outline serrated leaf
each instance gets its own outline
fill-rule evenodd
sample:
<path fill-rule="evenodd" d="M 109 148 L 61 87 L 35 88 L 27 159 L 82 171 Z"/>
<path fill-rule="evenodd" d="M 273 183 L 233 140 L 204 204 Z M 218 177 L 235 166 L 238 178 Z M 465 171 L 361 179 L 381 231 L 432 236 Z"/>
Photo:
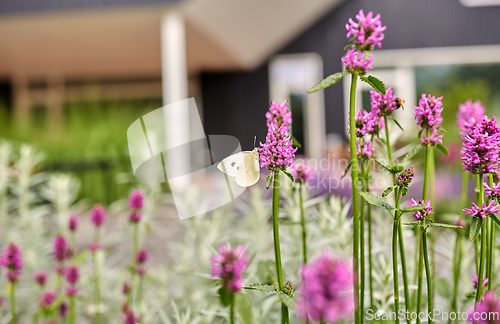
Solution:
<path fill-rule="evenodd" d="M 483 219 L 481 218 L 476 217 L 472 217 L 469 234 L 469 237 L 471 241 L 475 241 L 479 234 L 482 224 Z"/>
<path fill-rule="evenodd" d="M 496 215 L 494 214 L 490 214 L 490 218 L 499 226 L 500 226 L 500 221 Z"/>
<path fill-rule="evenodd" d="M 393 191 L 395 187 L 393 186 L 386 188 L 382 194 L 382 197 L 386 197 L 387 196 Z"/>
<path fill-rule="evenodd" d="M 368 192 L 360 192 L 360 193 L 367 202 L 380 208 L 390 211 L 394 210 L 394 207 L 384 201 L 380 198 Z"/>
<path fill-rule="evenodd" d="M 270 189 L 269 188 L 271 185 L 273 181 L 273 177 L 274 173 L 272 172 L 271 172 L 266 179 L 266 189 Z"/>
<path fill-rule="evenodd" d="M 404 167 L 400 165 L 395 165 L 397 166 L 393 166 L 391 170 L 391 173 L 398 173 L 404 170 Z"/>
<path fill-rule="evenodd" d="M 266 292 L 274 292 L 278 290 L 278 288 L 279 287 L 275 286 L 260 284 L 252 284 L 252 285 L 245 287 L 244 288 L 244 289 L 251 290 L 256 290 Z"/>
<path fill-rule="evenodd" d="M 370 75 L 371 76 L 366 76 L 360 75 L 360 79 L 368 84 L 375 90 L 383 94 L 387 93 L 386 92 L 386 87 L 384 83 L 382 81 L 375 77 Z"/>
<path fill-rule="evenodd" d="M 374 161 L 382 167 L 387 171 L 392 173 L 392 171 L 391 167 L 388 166 L 384 164 L 384 163 L 379 160 L 375 158 Z"/>
<path fill-rule="evenodd" d="M 406 195 L 408 192 L 408 187 L 403 187 L 401 190 L 402 196 L 406 196 Z"/>
<path fill-rule="evenodd" d="M 232 298 L 231 294 L 228 289 L 224 286 L 222 286 L 218 291 L 218 293 L 219 299 L 222 305 L 226 307 L 229 307 L 231 303 L 231 298 Z"/>
<path fill-rule="evenodd" d="M 443 144 L 439 143 L 436 146 L 445 156 L 449 157 L 450 155 L 449 151 L 448 150 Z"/>
<path fill-rule="evenodd" d="M 283 173 L 293 182 L 294 182 L 294 178 L 289 172 L 282 170 Z"/>
<path fill-rule="evenodd" d="M 308 94 L 313 93 L 324 89 L 334 84 L 340 80 L 346 75 L 349 73 L 346 71 L 344 72 L 339 72 L 331 75 L 322 80 L 317 84 L 308 90 Z"/>
<path fill-rule="evenodd" d="M 348 165 L 347 165 L 341 178 L 342 179 L 346 176 L 352 165 L 352 161 L 350 161 Z"/>
<path fill-rule="evenodd" d="M 458 226 L 449 224 L 439 223 L 432 223 L 427 226 L 429 227 L 435 227 L 451 229 L 459 229 L 462 227 Z"/>
<path fill-rule="evenodd" d="M 422 210 L 427 206 L 421 205 L 417 206 L 414 206 L 400 209 L 400 212 L 405 213 L 417 212 Z"/>
<path fill-rule="evenodd" d="M 410 161 L 422 148 L 423 147 L 422 144 L 418 144 L 414 146 L 408 151 L 408 152 L 403 160 L 403 164 L 404 164 Z"/>
<path fill-rule="evenodd" d="M 295 303 L 293 299 L 289 296 L 283 293 L 279 293 L 278 295 L 283 304 L 284 304 L 290 309 L 294 309 L 295 307 Z"/>
<path fill-rule="evenodd" d="M 404 130 L 397 120 L 395 118 L 391 117 L 391 119 L 403 132 Z"/>
<path fill-rule="evenodd" d="M 300 148 L 302 148 L 302 146 L 300 142 L 292 135 L 291 137 L 293 146 Z"/>
<path fill-rule="evenodd" d="M 247 295 L 242 292 L 235 294 L 235 305 L 241 320 L 243 324 L 251 324 L 255 323 L 255 321 L 252 309 L 252 304 L 250 300 Z"/>

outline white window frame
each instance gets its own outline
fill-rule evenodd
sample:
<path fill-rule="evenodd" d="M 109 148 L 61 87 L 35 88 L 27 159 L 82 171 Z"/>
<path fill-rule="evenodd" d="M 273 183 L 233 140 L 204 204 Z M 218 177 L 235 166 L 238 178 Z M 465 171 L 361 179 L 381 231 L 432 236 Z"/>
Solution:
<path fill-rule="evenodd" d="M 500 0 L 459 0 L 462 5 L 468 7 L 475 7 L 494 6 L 499 6 L 500 4 Z"/>
<path fill-rule="evenodd" d="M 323 65 L 321 57 L 315 53 L 303 53 L 299 54 L 289 54 L 279 55 L 272 58 L 269 64 L 269 85 L 270 97 L 272 101 L 277 101 L 282 102 L 289 99 L 289 94 L 293 92 L 306 95 L 304 118 L 305 123 L 304 127 L 305 155 L 310 158 L 319 159 L 325 155 L 326 129 L 324 99 L 324 95 L 322 91 L 307 95 L 307 90 L 313 85 L 323 78 Z M 303 66 L 303 70 L 299 71 L 296 67 L 291 69 L 290 67 L 299 65 Z M 296 73 L 288 77 L 284 77 L 283 73 Z"/>

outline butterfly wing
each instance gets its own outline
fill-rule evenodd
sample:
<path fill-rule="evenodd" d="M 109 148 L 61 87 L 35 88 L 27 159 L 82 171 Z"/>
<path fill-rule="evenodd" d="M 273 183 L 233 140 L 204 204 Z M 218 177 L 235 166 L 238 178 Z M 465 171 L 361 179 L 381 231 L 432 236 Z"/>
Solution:
<path fill-rule="evenodd" d="M 248 187 L 253 185 L 259 181 L 260 177 L 260 170 L 258 154 L 256 157 L 251 151 L 247 156 L 245 156 L 243 160 L 237 168 L 235 178 L 237 184 L 243 187 Z"/>
<path fill-rule="evenodd" d="M 248 155 L 251 155 L 251 152 L 247 151 L 243 151 L 230 156 L 224 159 L 218 164 L 217 168 L 224 173 L 230 176 L 235 177 L 239 165 L 243 162 L 244 158 Z"/>

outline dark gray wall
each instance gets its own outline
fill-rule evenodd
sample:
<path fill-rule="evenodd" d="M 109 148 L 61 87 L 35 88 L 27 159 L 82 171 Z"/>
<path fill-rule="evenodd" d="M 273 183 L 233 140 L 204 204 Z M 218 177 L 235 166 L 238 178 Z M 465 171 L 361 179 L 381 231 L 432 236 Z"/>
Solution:
<path fill-rule="evenodd" d="M 0 0 L 0 15 L 31 13 L 54 11 L 74 10 L 83 9 L 96 9 L 114 7 L 133 6 L 157 4 L 178 2 L 182 0 Z"/>
<path fill-rule="evenodd" d="M 342 67 L 340 57 L 345 54 L 343 48 L 347 44 L 345 24 L 350 17 L 354 17 L 362 7 L 366 12 L 372 11 L 381 14 L 383 24 L 387 26 L 382 49 L 388 49 L 489 44 L 500 44 L 500 6 L 490 7 L 467 8 L 461 5 L 458 0 L 347 0 L 320 20 L 313 26 L 277 53 L 292 53 L 317 52 L 323 59 L 325 76 L 340 71 Z M 254 132 L 262 141 L 266 133 L 265 118 L 264 114 L 270 103 L 268 88 L 267 61 L 263 66 L 254 71 L 246 73 L 202 73 L 203 102 L 205 121 L 205 129 L 212 134 L 221 133 L 238 136 L 245 148 L 251 147 Z M 326 127 L 327 133 L 334 132 L 343 134 L 343 99 L 342 86 L 338 83 L 325 91 Z M 245 87 L 233 91 L 236 85 Z"/>

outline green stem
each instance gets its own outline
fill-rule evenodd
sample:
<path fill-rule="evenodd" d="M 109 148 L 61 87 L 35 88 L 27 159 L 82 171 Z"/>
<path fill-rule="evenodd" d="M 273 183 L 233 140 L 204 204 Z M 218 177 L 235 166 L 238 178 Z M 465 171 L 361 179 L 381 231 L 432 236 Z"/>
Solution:
<path fill-rule="evenodd" d="M 307 242 L 307 236 L 305 220 L 303 202 L 303 188 L 302 184 L 303 183 L 299 184 L 299 193 L 300 213 L 301 217 L 302 237 L 303 258 L 303 264 L 307 264 L 308 261 L 307 256 L 307 245 L 306 240 Z"/>
<path fill-rule="evenodd" d="M 390 142 L 389 131 L 388 125 L 387 116 L 384 116 L 385 129 L 386 145 L 388 157 L 389 161 L 388 161 L 390 166 L 394 165 L 393 164 L 392 153 Z"/>
<path fill-rule="evenodd" d="M 487 223 L 484 219 L 482 223 L 481 236 L 481 246 L 479 262 L 478 282 L 476 292 L 476 304 L 481 300 L 482 294 L 482 288 L 484 268 L 485 254 L 487 234 Z M 480 182 L 479 191 L 479 206 L 482 207 L 484 200 L 484 187 L 481 180 Z M 482 180 L 482 174 L 480 179 Z"/>
<path fill-rule="evenodd" d="M 399 294 L 398 271 L 397 253 L 398 243 L 398 229 L 399 225 L 397 220 L 394 220 L 393 226 L 392 241 L 392 253 L 393 269 L 394 303 L 394 307 L 396 315 L 396 319 L 395 323 L 398 324 L 399 322 Z"/>
<path fill-rule="evenodd" d="M 282 290 L 284 286 L 281 257 L 280 247 L 279 230 L 279 215 L 280 193 L 279 195 L 280 188 L 279 171 L 273 171 L 274 175 L 273 188 L 272 209 L 273 217 L 273 232 L 274 244 L 275 258 L 277 274 L 279 289 Z M 281 323 L 284 324 L 288 324 L 289 320 L 288 307 L 283 303 L 281 303 L 282 320 Z"/>
<path fill-rule="evenodd" d="M 406 310 L 410 310 L 411 304 L 410 300 L 409 285 L 407 271 L 406 263 L 405 250 L 403 237 L 402 226 L 401 222 L 399 222 L 398 234 L 399 238 L 399 246 L 401 258 L 402 270 L 404 288 L 405 302 L 405 306 Z M 407 322 L 411 321 L 407 317 Z"/>
<path fill-rule="evenodd" d="M 100 313 L 101 309 L 100 304 L 100 271 L 98 261 L 98 248 L 92 254 L 94 282 L 94 305 L 96 309 L 94 321 L 95 324 L 100 324 Z M 94 228 L 94 244 L 99 245 L 99 227 Z"/>
<path fill-rule="evenodd" d="M 234 324 L 235 322 L 235 312 L 234 308 L 235 304 L 235 300 L 234 293 L 232 293 L 230 297 L 230 316 L 229 314 L 230 320 L 230 324 Z"/>
<path fill-rule="evenodd" d="M 137 305 L 139 313 L 139 317 L 140 317 L 142 321 L 144 321 L 143 306 L 143 287 L 144 277 L 142 276 L 139 277 L 139 282 L 137 290 Z M 234 295 L 233 298 L 234 300 Z"/>
<path fill-rule="evenodd" d="M 75 315 L 76 317 L 75 310 L 75 299 L 74 297 L 70 297 L 69 300 L 69 309 L 68 324 L 75 324 Z"/>
<path fill-rule="evenodd" d="M 365 286 L 365 281 L 366 277 L 365 272 L 365 241 L 364 243 L 365 229 L 366 217 L 365 212 L 366 204 L 364 199 L 360 196 L 360 207 L 361 205 L 360 214 L 360 220 L 359 224 L 360 230 L 360 288 L 359 311 L 360 312 L 359 323 L 363 324 L 364 320 L 364 308 Z M 366 176 L 366 168 L 364 162 L 365 161 L 361 161 L 361 171 L 362 187 L 362 191 L 366 191 L 368 186 L 368 180 Z"/>
<path fill-rule="evenodd" d="M 417 315 L 421 313 L 422 300 L 423 280 L 423 247 L 421 235 L 420 234 L 419 244 L 419 248 L 418 269 L 418 278 L 417 299 Z M 419 324 L 421 323 L 420 317 L 418 315 L 416 323 Z"/>
<path fill-rule="evenodd" d="M 358 177 L 358 163 L 356 151 L 357 149 L 356 140 L 355 117 L 356 112 L 355 107 L 355 103 L 357 79 L 357 73 L 352 73 L 350 96 L 350 106 L 349 117 L 351 127 L 350 128 L 350 146 L 351 168 L 352 191 L 353 229 L 353 254 L 354 288 L 354 296 L 355 300 L 359 300 L 359 267 L 358 263 L 359 257 L 359 200 Z M 355 323 L 359 323 L 360 314 L 357 307 L 354 311 L 355 319 Z"/>
<path fill-rule="evenodd" d="M 369 273 L 369 277 L 370 299 L 370 305 L 371 309 L 374 309 L 374 305 L 373 286 L 373 277 L 372 273 L 373 269 L 372 262 L 372 224 L 371 209 L 371 205 L 367 203 L 367 210 L 368 232 L 368 253 Z M 368 186 L 367 191 L 369 191 L 369 187 Z"/>
<path fill-rule="evenodd" d="M 428 306 L 428 312 L 433 312 L 433 303 L 432 282 L 432 276 L 429 261 L 427 246 L 426 230 L 422 228 L 422 243 L 424 258 L 425 267 L 427 284 Z M 432 318 L 428 318 L 428 323 L 432 323 Z"/>
<path fill-rule="evenodd" d="M 489 261 L 489 265 L 487 269 L 488 286 L 488 290 L 492 289 L 493 278 L 494 258 L 494 254 L 493 252 L 495 248 L 495 224 L 492 219 L 489 219 L 489 247 L 488 252 L 489 250 L 489 255 L 488 259 Z M 493 174 L 489 174 L 490 187 L 493 188 L 494 182 L 493 178 Z"/>
<path fill-rule="evenodd" d="M 476 200 L 480 208 L 482 207 L 480 195 L 480 186 L 481 180 L 480 175 L 477 175 L 475 180 L 476 180 L 475 190 L 476 194 Z M 475 255 L 476 273 L 480 272 L 479 271 L 479 263 L 480 265 L 479 256 L 479 252 L 480 254 L 479 247 L 479 241 L 475 239 L 474 244 Z"/>
<path fill-rule="evenodd" d="M 16 324 L 17 323 L 16 310 L 15 291 L 15 283 L 11 282 L 13 283 L 10 283 L 11 287 L 10 297 L 11 309 L 11 314 L 12 318 L 11 322 L 12 324 Z"/>
<path fill-rule="evenodd" d="M 427 144 L 425 148 L 425 161 L 424 178 L 423 187 L 422 198 L 425 202 L 427 200 L 428 196 L 429 172 L 430 174 L 431 165 L 430 144 Z M 426 137 L 429 138 L 429 129 L 427 129 L 426 132 Z"/>

